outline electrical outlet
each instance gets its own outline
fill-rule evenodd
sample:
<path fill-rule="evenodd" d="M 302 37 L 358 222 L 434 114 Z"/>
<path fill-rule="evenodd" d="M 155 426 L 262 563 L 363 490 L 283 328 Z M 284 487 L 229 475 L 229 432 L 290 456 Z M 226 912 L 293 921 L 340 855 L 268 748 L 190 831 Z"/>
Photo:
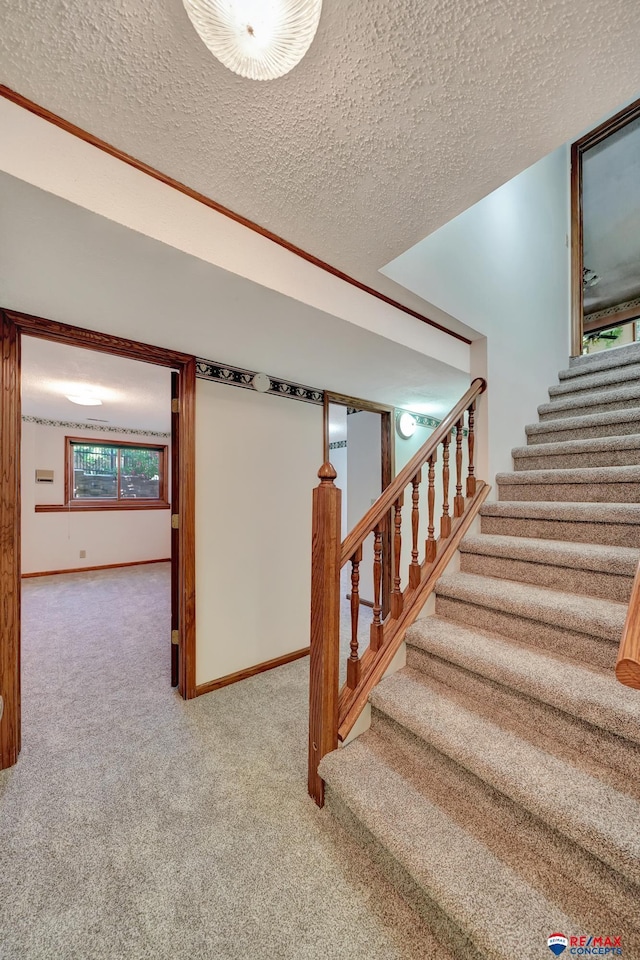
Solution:
<path fill-rule="evenodd" d="M 80 550 L 79 555 L 80 559 L 85 559 L 86 557 L 86 550 Z"/>

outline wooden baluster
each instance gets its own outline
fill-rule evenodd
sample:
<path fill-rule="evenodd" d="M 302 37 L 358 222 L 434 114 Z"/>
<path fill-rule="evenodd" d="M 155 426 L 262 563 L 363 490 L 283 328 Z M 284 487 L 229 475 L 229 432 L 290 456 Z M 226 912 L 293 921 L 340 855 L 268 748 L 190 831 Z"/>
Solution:
<path fill-rule="evenodd" d="M 362 546 L 359 546 L 351 558 L 352 571 L 351 576 L 351 630 L 350 655 L 347 661 L 347 686 L 354 691 L 360 681 L 361 671 L 361 664 L 358 653 L 358 626 L 360 601 L 359 594 L 359 583 L 360 579 L 359 566 L 362 559 Z"/>
<path fill-rule="evenodd" d="M 425 546 L 425 558 L 428 563 L 435 561 L 437 548 L 436 541 L 434 536 L 435 526 L 434 514 L 435 500 L 435 464 L 437 457 L 435 451 L 429 459 L 428 464 L 428 535 Z"/>
<path fill-rule="evenodd" d="M 422 473 L 420 469 L 412 480 L 412 541 L 411 562 L 409 568 L 409 587 L 415 588 L 420 584 L 421 568 L 418 559 L 418 541 L 419 519 L 419 488 L 422 477 Z"/>
<path fill-rule="evenodd" d="M 465 501 L 462 492 L 462 464 L 463 416 L 456 425 L 456 494 L 454 500 L 454 517 L 460 517 L 464 514 L 465 506 Z"/>
<path fill-rule="evenodd" d="M 320 807 L 324 802 L 324 782 L 318 773 L 318 766 L 323 756 L 338 747 L 340 607 L 341 491 L 335 487 L 336 471 L 327 461 L 318 473 L 321 483 L 313 490 L 311 612 L 309 742 L 308 789 L 311 796 Z"/>
<path fill-rule="evenodd" d="M 449 514 L 449 482 L 450 478 L 449 459 L 449 448 L 451 436 L 450 433 L 442 440 L 443 446 L 443 510 L 440 527 L 440 533 L 441 539 L 447 539 L 451 533 L 451 518 Z"/>
<path fill-rule="evenodd" d="M 382 607 L 382 563 L 383 535 L 382 524 L 375 526 L 374 535 L 373 588 L 374 592 L 373 621 L 370 627 L 370 646 L 373 652 L 381 648 L 383 636 L 383 625 L 381 621 Z"/>
<path fill-rule="evenodd" d="M 474 399 L 468 410 L 468 458 L 469 462 L 468 471 L 468 475 L 466 483 L 466 490 L 467 498 L 471 498 L 475 496 L 476 492 L 476 483 L 474 461 L 474 452 L 475 440 L 474 425 L 476 401 Z"/>
<path fill-rule="evenodd" d="M 391 595 L 391 617 L 395 619 L 399 618 L 403 609 L 403 596 L 400 588 L 401 580 L 400 570 L 401 560 L 401 546 L 402 542 L 401 527 L 402 519 L 401 512 L 404 501 L 404 493 L 394 502 L 394 544 L 393 548 L 394 556 L 394 568 L 393 587 Z"/>

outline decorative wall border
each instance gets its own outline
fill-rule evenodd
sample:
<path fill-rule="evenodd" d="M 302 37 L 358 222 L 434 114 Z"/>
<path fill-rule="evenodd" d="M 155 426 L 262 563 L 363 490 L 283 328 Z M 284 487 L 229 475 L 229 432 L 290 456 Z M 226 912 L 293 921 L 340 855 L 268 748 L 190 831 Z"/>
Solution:
<path fill-rule="evenodd" d="M 282 396 L 300 401 L 319 405 L 323 405 L 324 391 L 311 387 L 268 375 L 263 373 L 203 359 L 197 357 L 196 364 L 196 377 L 200 379 L 209 380 L 259 392 L 278 396 Z"/>
<path fill-rule="evenodd" d="M 597 320 L 604 319 L 611 316 L 637 308 L 640 314 L 640 298 L 636 298 L 616 304 L 601 310 L 589 313 L 585 313 L 584 320 L 587 323 Z"/>
<path fill-rule="evenodd" d="M 339 441 L 334 441 L 329 443 L 329 450 L 340 449 L 347 447 L 347 440 L 341 440 Z"/>
<path fill-rule="evenodd" d="M 22 421 L 45 426 L 60 427 L 109 433 L 118 433 L 129 435 L 165 438 L 170 438 L 170 432 L 163 432 L 103 425 L 84 422 L 74 422 L 50 419 L 27 415 L 22 415 Z"/>

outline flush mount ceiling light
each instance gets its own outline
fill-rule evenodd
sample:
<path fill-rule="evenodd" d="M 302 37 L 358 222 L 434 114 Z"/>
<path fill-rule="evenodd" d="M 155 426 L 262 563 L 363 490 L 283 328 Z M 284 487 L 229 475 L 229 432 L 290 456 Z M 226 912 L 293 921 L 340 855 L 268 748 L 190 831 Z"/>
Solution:
<path fill-rule="evenodd" d="M 404 439 L 410 439 L 415 432 L 417 425 L 416 419 L 409 413 L 405 411 L 398 416 L 396 424 L 399 435 Z"/>
<path fill-rule="evenodd" d="M 198 34 L 213 55 L 232 71 L 248 79 L 267 80 L 283 76 L 299 63 L 308 50 L 315 35 L 321 12 L 322 0 L 183 0 L 186 11 Z"/>

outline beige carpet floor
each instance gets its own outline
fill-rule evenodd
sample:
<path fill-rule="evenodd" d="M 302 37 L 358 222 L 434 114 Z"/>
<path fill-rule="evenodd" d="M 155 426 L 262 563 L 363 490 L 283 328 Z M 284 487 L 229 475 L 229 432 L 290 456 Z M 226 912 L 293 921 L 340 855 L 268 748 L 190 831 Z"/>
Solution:
<path fill-rule="evenodd" d="M 447 956 L 390 886 L 375 874 L 351 839 L 306 796 L 307 658 L 187 703 L 169 688 L 169 565 L 152 566 L 27 580 L 23 592 L 23 751 L 17 766 L 0 774 L 0 955 L 4 960 L 199 959 L 224 960 L 312 960 L 396 960 Z"/>

